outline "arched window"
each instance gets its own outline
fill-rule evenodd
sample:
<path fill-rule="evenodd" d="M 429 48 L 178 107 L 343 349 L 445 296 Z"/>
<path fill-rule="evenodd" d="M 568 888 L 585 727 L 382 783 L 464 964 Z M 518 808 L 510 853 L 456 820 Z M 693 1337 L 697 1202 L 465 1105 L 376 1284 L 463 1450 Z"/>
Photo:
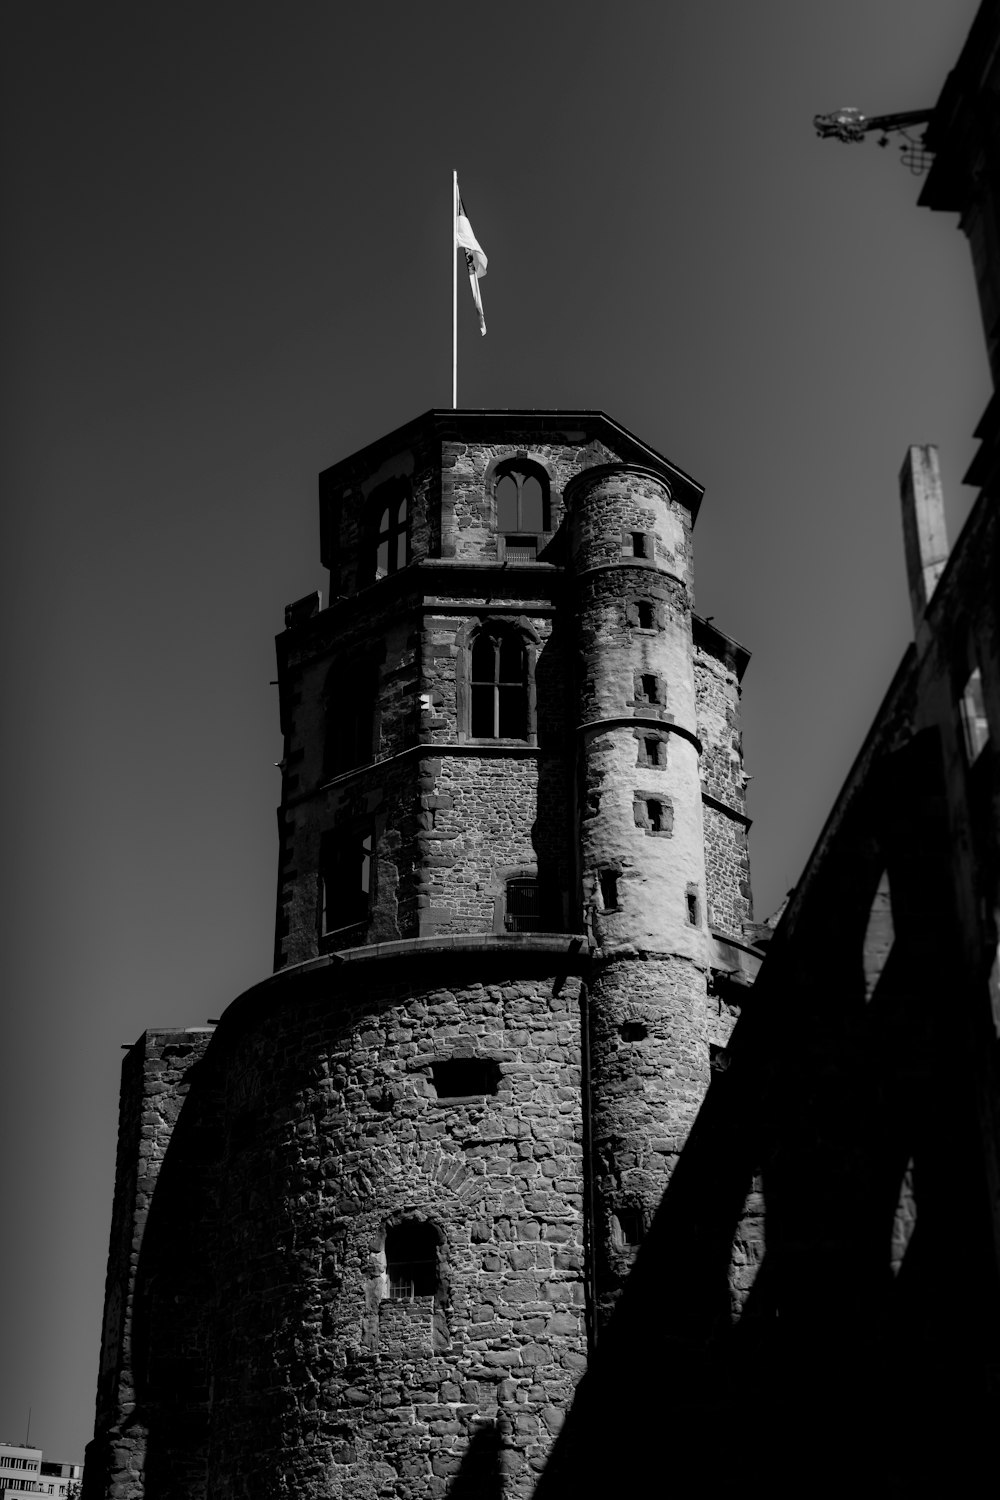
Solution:
<path fill-rule="evenodd" d="M 475 739 L 526 739 L 528 735 L 528 688 L 526 651 L 519 634 L 510 628 L 496 627 L 479 631 L 472 648 L 470 682 L 470 736 Z"/>
<path fill-rule="evenodd" d="M 389 1228 L 385 1240 L 386 1269 L 389 1283 L 390 1300 L 411 1302 L 420 1297 L 436 1296 L 439 1290 L 438 1237 L 434 1227 L 426 1222 L 406 1220 Z"/>
<path fill-rule="evenodd" d="M 379 487 L 371 498 L 372 543 L 374 554 L 374 577 L 378 580 L 395 573 L 409 562 L 409 526 L 410 504 L 409 487 L 398 480 Z"/>
<path fill-rule="evenodd" d="M 503 463 L 497 468 L 494 480 L 497 526 L 498 531 L 505 534 L 516 533 L 536 534 L 549 530 L 548 509 L 548 479 L 543 469 L 524 460 L 517 459 Z"/>

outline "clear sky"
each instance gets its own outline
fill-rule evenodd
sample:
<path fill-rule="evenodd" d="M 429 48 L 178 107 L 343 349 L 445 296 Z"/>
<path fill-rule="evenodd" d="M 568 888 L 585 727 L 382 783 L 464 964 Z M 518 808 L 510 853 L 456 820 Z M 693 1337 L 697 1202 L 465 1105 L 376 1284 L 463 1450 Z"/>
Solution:
<path fill-rule="evenodd" d="M 908 443 L 940 443 L 953 537 L 974 498 L 961 482 L 989 391 L 970 262 L 954 218 L 916 208 L 920 184 L 889 150 L 816 140 L 811 116 L 849 103 L 873 114 L 933 105 L 971 23 L 977 0 L 508 0 L 501 5 L 179 0 L 9 0 L 3 11 L 4 558 L 7 656 L 4 999 L 0 1109 L 0 1440 L 32 1438 L 56 1458 L 79 1459 L 92 1428 L 114 1159 L 120 1047 L 152 1025 L 201 1025 L 271 967 L 280 744 L 272 646 L 285 603 L 326 584 L 318 562 L 316 472 L 450 396 L 451 169 L 491 265 L 483 289 L 489 335 L 480 339 L 467 286 L 460 286 L 460 405 L 604 409 L 707 487 L 696 533 L 697 608 L 753 651 L 743 695 L 757 914 L 767 916 L 795 880 L 910 635 L 896 479 Z"/>

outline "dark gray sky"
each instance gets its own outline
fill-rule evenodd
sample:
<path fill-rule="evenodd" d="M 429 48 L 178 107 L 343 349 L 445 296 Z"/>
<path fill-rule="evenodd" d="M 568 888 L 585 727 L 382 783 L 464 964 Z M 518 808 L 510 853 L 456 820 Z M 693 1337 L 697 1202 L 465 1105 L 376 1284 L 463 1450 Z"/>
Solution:
<path fill-rule="evenodd" d="M 757 912 L 766 916 L 796 878 L 910 634 L 895 480 L 908 443 L 940 443 L 953 537 L 973 498 L 961 483 L 989 391 L 970 264 L 954 218 L 916 209 L 919 185 L 890 150 L 817 141 L 811 115 L 851 103 L 872 114 L 932 105 L 972 21 L 976 0 L 700 0 L 383 4 L 10 0 L 4 10 L 4 461 L 7 675 L 6 1001 L 3 1017 L 0 1439 L 31 1437 L 56 1457 L 78 1459 L 91 1432 L 114 1159 L 120 1048 L 150 1024 L 201 1025 L 271 967 L 279 745 L 272 645 L 285 603 L 325 583 L 318 560 L 315 473 L 385 431 L 450 398 L 451 168 L 458 168 L 471 221 L 491 260 L 483 291 L 490 334 L 480 340 L 467 287 L 460 286 L 460 405 L 603 408 L 707 486 L 696 535 L 698 609 L 753 650 L 744 696 Z"/>

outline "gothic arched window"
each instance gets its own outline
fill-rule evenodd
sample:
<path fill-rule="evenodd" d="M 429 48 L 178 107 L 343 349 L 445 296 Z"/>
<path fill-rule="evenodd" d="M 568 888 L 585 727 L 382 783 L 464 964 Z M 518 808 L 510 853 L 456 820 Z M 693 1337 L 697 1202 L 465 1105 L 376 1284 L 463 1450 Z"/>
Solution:
<path fill-rule="evenodd" d="M 497 468 L 494 477 L 494 494 L 497 531 L 505 538 L 504 558 L 509 561 L 532 561 L 537 556 L 538 536 L 549 530 L 549 493 L 548 478 L 543 469 L 522 459 L 507 460 Z"/>
<path fill-rule="evenodd" d="M 476 637 L 471 652 L 470 695 L 470 736 L 475 739 L 526 739 L 528 735 L 528 663 L 524 644 L 516 630 L 504 627 L 483 628 Z"/>
<path fill-rule="evenodd" d="M 410 498 L 408 486 L 396 480 L 380 487 L 371 498 L 372 548 L 374 555 L 374 578 L 378 580 L 397 572 L 409 562 L 409 540 Z"/>

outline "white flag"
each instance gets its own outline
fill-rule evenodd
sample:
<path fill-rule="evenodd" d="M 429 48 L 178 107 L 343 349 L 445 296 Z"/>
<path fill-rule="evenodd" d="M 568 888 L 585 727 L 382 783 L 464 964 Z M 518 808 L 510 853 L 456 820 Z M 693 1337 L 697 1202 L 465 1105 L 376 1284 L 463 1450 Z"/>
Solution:
<path fill-rule="evenodd" d="M 485 253 L 476 238 L 458 194 L 456 205 L 456 245 L 465 252 L 472 293 L 479 319 L 481 335 L 486 335 L 486 327 L 478 280 L 486 275 L 488 261 Z"/>

